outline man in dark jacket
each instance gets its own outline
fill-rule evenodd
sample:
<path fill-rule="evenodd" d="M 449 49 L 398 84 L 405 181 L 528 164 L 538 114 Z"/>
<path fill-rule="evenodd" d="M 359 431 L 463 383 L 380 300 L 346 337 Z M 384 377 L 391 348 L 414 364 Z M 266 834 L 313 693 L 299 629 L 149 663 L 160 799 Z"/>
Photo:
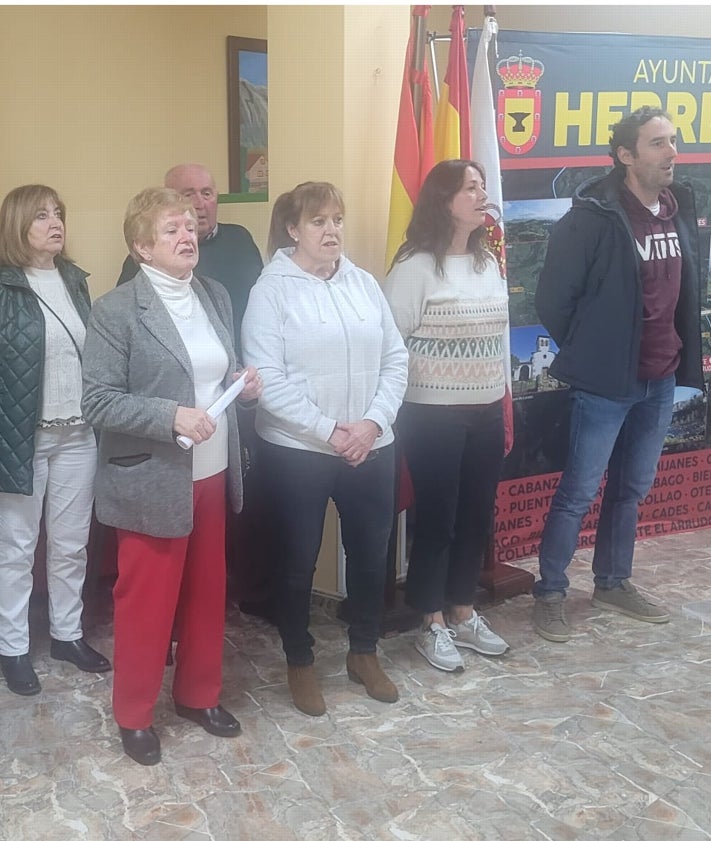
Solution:
<path fill-rule="evenodd" d="M 695 206 L 691 191 L 673 181 L 677 134 L 667 113 L 645 106 L 622 119 L 613 129 L 609 150 L 615 166 L 608 175 L 589 180 L 576 191 L 570 211 L 553 227 L 536 294 L 536 306 L 540 319 L 561 350 L 551 366 L 551 375 L 571 385 L 571 421 L 568 459 L 544 527 L 539 554 L 540 578 L 535 585 L 534 627 L 542 637 L 561 643 L 571 638 L 563 604 L 569 581 L 565 573 L 575 551 L 582 522 L 607 468 L 608 474 L 598 522 L 592 568 L 594 576 L 592 605 L 656 624 L 669 621 L 668 610 L 647 600 L 630 582 L 639 504 L 652 484 L 672 414 L 675 384 L 702 389 L 700 305 L 700 263 Z"/>

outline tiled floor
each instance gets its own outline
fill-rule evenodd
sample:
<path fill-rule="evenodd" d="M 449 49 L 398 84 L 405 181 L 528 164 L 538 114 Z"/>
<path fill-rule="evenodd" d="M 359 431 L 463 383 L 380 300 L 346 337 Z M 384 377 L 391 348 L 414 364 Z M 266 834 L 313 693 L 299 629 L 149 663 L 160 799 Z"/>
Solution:
<path fill-rule="evenodd" d="M 111 677 L 87 675 L 50 658 L 42 605 L 33 606 L 33 659 L 44 689 L 40 695 L 21 699 L 0 684 L 0 840 L 9 841 L 349 841 L 705 841 L 711 832 L 711 531 L 700 531 L 638 544 L 635 579 L 640 588 L 663 597 L 674 613 L 670 625 L 650 626 L 590 607 L 590 553 L 581 551 L 572 565 L 568 609 L 576 634 L 567 645 L 546 642 L 531 632 L 531 596 L 520 596 L 485 611 L 495 629 L 510 641 L 511 652 L 497 660 L 466 653 L 467 671 L 459 676 L 434 671 L 413 649 L 412 632 L 381 641 L 382 656 L 403 697 L 395 706 L 374 702 L 346 677 L 344 629 L 323 607 L 314 611 L 317 660 L 330 713 L 315 720 L 296 712 L 288 701 L 283 661 L 275 630 L 260 620 L 228 611 L 223 704 L 240 718 L 244 733 L 236 740 L 219 740 L 174 715 L 169 699 L 170 668 L 156 718 L 164 755 L 161 765 L 145 769 L 124 756 L 110 710 Z M 103 652 L 111 654 L 110 608 L 105 597 L 87 635 Z"/>

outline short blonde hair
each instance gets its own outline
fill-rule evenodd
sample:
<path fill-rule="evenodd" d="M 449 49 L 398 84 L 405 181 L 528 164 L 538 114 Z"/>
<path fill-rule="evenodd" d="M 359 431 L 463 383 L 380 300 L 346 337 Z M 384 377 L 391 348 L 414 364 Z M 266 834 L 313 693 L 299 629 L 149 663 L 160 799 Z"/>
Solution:
<path fill-rule="evenodd" d="M 18 187 L 8 192 L 0 207 L 0 264 L 21 267 L 31 266 L 33 253 L 28 240 L 28 233 L 38 211 L 48 199 L 54 202 L 60 210 L 62 220 L 66 221 L 66 207 L 54 189 L 45 185 L 33 184 Z M 58 256 L 68 260 L 64 247 Z"/>
<path fill-rule="evenodd" d="M 137 262 L 141 262 L 142 258 L 135 248 L 135 243 L 150 245 L 155 244 L 157 222 L 161 214 L 165 212 L 171 212 L 180 213 L 189 212 L 197 224 L 197 216 L 190 200 L 174 189 L 163 187 L 150 187 L 143 190 L 130 200 L 125 213 L 123 229 L 126 243 L 132 256 Z"/>
<path fill-rule="evenodd" d="M 298 185 L 292 190 L 279 196 L 275 202 L 272 213 L 267 247 L 268 257 L 271 258 L 278 249 L 293 246 L 294 243 L 288 231 L 290 225 L 296 226 L 305 216 L 312 217 L 328 204 L 335 204 L 341 213 L 345 213 L 344 201 L 340 190 L 332 184 L 327 182 L 315 182 L 309 181 Z"/>

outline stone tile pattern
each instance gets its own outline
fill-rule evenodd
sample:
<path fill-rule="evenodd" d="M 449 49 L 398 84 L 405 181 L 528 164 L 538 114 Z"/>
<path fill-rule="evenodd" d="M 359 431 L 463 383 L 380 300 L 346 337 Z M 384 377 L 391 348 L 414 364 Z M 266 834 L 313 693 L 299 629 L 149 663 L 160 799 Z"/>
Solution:
<path fill-rule="evenodd" d="M 32 604 L 33 660 L 43 686 L 42 694 L 27 699 L 11 694 L 0 680 L 0 840 L 7 841 L 399 841 L 707 841 L 711 834 L 711 636 L 697 605 L 711 605 L 711 539 L 707 530 L 638 543 L 634 580 L 640 589 L 664 600 L 674 613 L 670 625 L 651 626 L 591 607 L 590 551 L 578 552 L 572 565 L 568 609 L 575 636 L 565 646 L 544 641 L 531 631 L 532 596 L 519 596 L 483 611 L 512 647 L 507 656 L 490 659 L 465 651 L 466 673 L 452 676 L 432 669 L 413 649 L 414 631 L 380 641 L 381 656 L 402 695 L 395 706 L 375 702 L 345 676 L 345 629 L 326 604 L 314 605 L 312 626 L 328 714 L 317 720 L 301 715 L 290 704 L 279 637 L 273 628 L 228 606 L 223 704 L 240 718 L 244 733 L 236 740 L 220 740 L 175 716 L 170 699 L 171 667 L 167 670 L 154 721 L 163 743 L 163 763 L 150 769 L 136 765 L 123 754 L 111 711 L 111 675 L 90 676 L 49 658 L 44 605 Z M 110 590 L 103 586 L 94 599 L 86 621 L 88 638 L 109 656 L 112 651 Z M 522 565 L 535 572 L 534 558 Z"/>

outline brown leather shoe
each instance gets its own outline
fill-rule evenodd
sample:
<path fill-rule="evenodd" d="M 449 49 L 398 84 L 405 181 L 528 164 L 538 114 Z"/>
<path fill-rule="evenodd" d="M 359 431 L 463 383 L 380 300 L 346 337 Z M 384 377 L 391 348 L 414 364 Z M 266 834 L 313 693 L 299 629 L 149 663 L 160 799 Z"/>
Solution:
<path fill-rule="evenodd" d="M 377 700 L 388 703 L 393 703 L 399 700 L 399 694 L 397 688 L 382 670 L 375 653 L 359 654 L 348 651 L 346 660 L 347 674 L 351 681 L 364 685 L 368 695 Z"/>
<path fill-rule="evenodd" d="M 311 716 L 320 716 L 326 714 L 326 707 L 317 678 L 314 666 L 312 664 L 305 666 L 288 666 L 287 671 L 288 684 L 294 705 L 300 711 Z"/>

